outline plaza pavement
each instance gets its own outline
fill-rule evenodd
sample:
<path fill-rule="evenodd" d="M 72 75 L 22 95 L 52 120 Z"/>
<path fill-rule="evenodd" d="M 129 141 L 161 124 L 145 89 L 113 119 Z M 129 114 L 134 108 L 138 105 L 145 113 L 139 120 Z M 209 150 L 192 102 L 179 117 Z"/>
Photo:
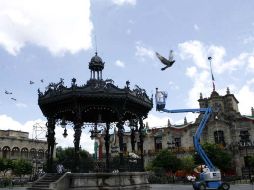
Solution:
<path fill-rule="evenodd" d="M 153 184 L 149 187 L 151 187 L 151 190 L 193 190 L 193 189 L 192 185 L 188 185 L 172 184 Z M 254 190 L 254 186 L 250 184 L 238 184 L 234 185 L 230 185 L 230 190 Z"/>
<path fill-rule="evenodd" d="M 174 184 L 150 184 L 151 190 L 193 190 L 192 185 L 188 185 Z M 254 185 L 252 184 L 234 184 L 236 185 L 231 185 L 230 190 L 254 190 Z M 9 189 L 16 190 L 26 190 L 26 187 L 12 187 L 8 188 L 0 188 L 0 190 L 11 190 Z"/>

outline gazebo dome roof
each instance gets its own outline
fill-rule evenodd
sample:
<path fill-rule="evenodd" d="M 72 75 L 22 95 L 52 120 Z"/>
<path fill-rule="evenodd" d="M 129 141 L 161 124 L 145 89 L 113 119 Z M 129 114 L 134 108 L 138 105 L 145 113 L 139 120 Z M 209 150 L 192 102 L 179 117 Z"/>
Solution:
<path fill-rule="evenodd" d="M 96 51 L 95 56 L 92 57 L 90 62 L 89 63 L 89 69 L 95 71 L 102 71 L 104 68 L 104 63 L 101 58 L 101 57 L 98 56 Z"/>

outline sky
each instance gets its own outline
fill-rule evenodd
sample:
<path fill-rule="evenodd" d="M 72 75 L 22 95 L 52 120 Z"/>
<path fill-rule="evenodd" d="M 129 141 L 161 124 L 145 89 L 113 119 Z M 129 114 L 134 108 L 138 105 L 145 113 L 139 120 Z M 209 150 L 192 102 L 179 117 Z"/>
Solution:
<path fill-rule="evenodd" d="M 216 91 L 221 95 L 225 95 L 228 86 L 239 102 L 239 110 L 242 115 L 250 115 L 254 102 L 254 2 L 249 0 L 244 1 L 218 0 L 209 1 L 205 0 L 181 0 L 175 1 L 153 0 L 13 0 L 0 0 L 0 129 L 20 130 L 29 132 L 31 138 L 41 139 L 45 135 L 35 135 L 36 129 L 44 128 L 46 120 L 38 105 L 38 88 L 43 92 L 50 82 L 58 82 L 63 77 L 65 86 L 70 86 L 72 77 L 77 78 L 77 85 L 83 85 L 90 77 L 88 65 L 96 50 L 105 63 L 105 67 L 103 71 L 103 79 L 113 79 L 118 87 L 123 88 L 126 81 L 130 80 L 130 88 L 133 89 L 136 84 L 146 90 L 147 94 L 151 97 L 155 92 L 156 87 L 168 93 L 167 109 L 199 108 L 198 101 L 201 91 L 204 97 L 210 97 L 212 90 L 212 83 L 209 64 L 207 57 L 211 55 L 213 73 L 215 80 Z M 195 119 L 196 115 L 186 114 L 173 114 L 159 113 L 152 109 L 146 120 L 151 128 L 166 125 L 169 118 L 172 124 L 180 124 L 185 116 L 189 122 Z M 56 140 L 59 146 L 65 147 L 73 146 L 73 133 L 72 126 L 67 126 L 68 136 L 65 140 L 62 136 L 63 131 L 62 127 L 56 127 Z M 174 52 L 174 57 L 176 61 L 171 68 L 161 71 L 162 65 L 155 55 L 156 51 L 167 58 L 171 48 Z M 93 142 L 90 138 L 89 129 L 83 129 L 81 140 L 81 147 L 93 153 Z M 13 94 L 5 94 L 6 90 Z"/>

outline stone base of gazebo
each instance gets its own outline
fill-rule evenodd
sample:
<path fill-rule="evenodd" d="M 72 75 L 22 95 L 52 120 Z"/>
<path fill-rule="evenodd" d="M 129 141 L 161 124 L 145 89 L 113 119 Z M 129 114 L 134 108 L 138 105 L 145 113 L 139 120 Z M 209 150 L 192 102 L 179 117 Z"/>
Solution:
<path fill-rule="evenodd" d="M 49 184 L 49 189 L 60 190 L 84 190 L 82 189 L 91 190 L 121 190 L 119 189 L 128 190 L 133 190 L 135 189 L 146 190 L 150 189 L 150 186 L 148 182 L 148 174 L 145 172 L 120 172 L 115 174 L 113 173 L 67 173 L 65 174 L 56 181 Z"/>

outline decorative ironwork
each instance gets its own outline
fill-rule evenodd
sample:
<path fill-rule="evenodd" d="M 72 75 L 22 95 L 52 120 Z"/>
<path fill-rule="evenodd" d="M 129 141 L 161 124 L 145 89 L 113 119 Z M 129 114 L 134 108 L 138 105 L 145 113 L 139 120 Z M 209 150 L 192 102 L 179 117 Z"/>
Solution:
<path fill-rule="evenodd" d="M 104 138 L 105 142 L 106 156 L 106 170 L 109 171 L 109 150 L 110 136 L 109 131 L 110 127 L 110 123 L 107 123 L 106 125 L 106 129 L 105 131 L 106 133 Z"/>
<path fill-rule="evenodd" d="M 143 148 L 143 144 L 144 140 L 143 139 L 145 134 L 144 133 L 144 127 L 143 120 L 141 117 L 139 120 L 140 127 L 139 128 L 139 133 L 140 145 L 140 149 L 139 147 L 141 154 L 141 164 L 142 162 L 141 170 L 144 171 L 144 159 Z"/>
<path fill-rule="evenodd" d="M 48 146 L 47 163 L 47 168 L 48 172 L 52 172 L 54 171 L 53 164 L 53 156 L 55 144 L 55 130 L 54 132 L 55 128 L 55 119 L 53 118 L 48 118 L 48 123 L 47 121 L 46 125 L 48 129 L 46 137 L 47 137 Z"/>
<path fill-rule="evenodd" d="M 137 85 L 131 90 L 129 81 L 126 82 L 126 86 L 124 88 L 120 88 L 114 84 L 114 80 L 110 79 L 103 80 L 102 75 L 102 71 L 104 68 L 104 63 L 100 57 L 96 54 L 89 63 L 89 68 L 91 71 L 91 76 L 87 83 L 81 86 L 77 85 L 75 78 L 71 79 L 71 87 L 64 86 L 64 79 L 61 78 L 58 83 L 50 83 L 46 88 L 45 92 L 41 92 L 38 88 L 38 103 L 44 116 L 48 118 L 48 133 L 47 138 L 49 145 L 48 164 L 51 165 L 53 145 L 55 145 L 54 132 L 56 121 L 60 121 L 64 130 L 63 136 L 69 135 L 67 133 L 66 124 L 72 123 L 74 131 L 74 138 L 75 156 L 76 172 L 79 172 L 79 161 L 80 137 L 82 132 L 83 124 L 87 127 L 92 127 L 91 131 L 91 138 L 100 134 L 101 130 L 98 129 L 96 123 L 100 123 L 103 124 L 106 133 L 105 138 L 106 155 L 108 161 L 109 156 L 110 139 L 109 130 L 111 124 L 117 122 L 118 122 L 118 131 L 120 152 L 119 153 L 122 166 L 123 164 L 123 133 L 124 128 L 123 123 L 128 120 L 141 120 L 146 117 L 153 106 L 153 100 L 147 96 L 146 91 Z M 105 166 L 109 168 L 109 160 Z M 143 140 L 140 140 L 141 144 L 143 144 Z M 139 138 L 143 138 L 142 134 Z"/>

